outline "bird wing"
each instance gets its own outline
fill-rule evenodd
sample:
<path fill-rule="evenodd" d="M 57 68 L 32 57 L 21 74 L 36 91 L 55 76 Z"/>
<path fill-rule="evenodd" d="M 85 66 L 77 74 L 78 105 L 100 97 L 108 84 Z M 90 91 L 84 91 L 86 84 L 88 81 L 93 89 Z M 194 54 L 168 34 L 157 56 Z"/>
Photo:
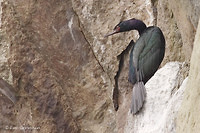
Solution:
<path fill-rule="evenodd" d="M 145 44 L 144 48 L 140 54 L 139 56 L 137 68 L 138 70 L 140 79 L 145 83 L 152 77 L 159 67 L 163 59 L 165 51 L 165 40 L 162 31 L 157 27 L 151 27 L 151 29 L 150 30 L 146 30 L 148 31 L 139 38 L 145 40 L 143 41 Z"/>
<path fill-rule="evenodd" d="M 130 40 L 132 41 L 128 44 L 130 45 L 131 43 L 132 46 L 130 54 L 129 64 L 129 68 L 128 81 L 132 83 L 133 85 L 136 81 L 136 79 L 135 68 L 133 64 L 133 60 L 132 56 L 133 58 L 133 53 L 135 44 L 133 40 Z"/>

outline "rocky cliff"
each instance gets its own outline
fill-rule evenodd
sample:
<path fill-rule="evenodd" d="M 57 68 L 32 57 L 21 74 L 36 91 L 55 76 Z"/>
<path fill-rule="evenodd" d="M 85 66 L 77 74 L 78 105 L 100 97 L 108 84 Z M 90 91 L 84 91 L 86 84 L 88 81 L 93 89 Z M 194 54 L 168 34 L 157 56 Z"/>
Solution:
<path fill-rule="evenodd" d="M 58 133 L 115 133 L 119 132 L 123 133 L 138 132 L 175 132 L 177 124 L 178 131 L 188 131 L 192 125 L 197 132 L 199 128 L 199 118 L 194 116 L 199 110 L 186 105 L 192 104 L 198 97 L 193 95 L 195 91 L 190 91 L 191 95 L 188 92 L 192 82 L 198 80 L 194 74 L 190 74 L 185 96 L 179 115 L 176 115 L 181 104 L 187 78 L 189 72 L 198 74 L 198 68 L 192 63 L 199 52 L 193 52 L 192 58 L 190 67 L 190 58 L 193 49 L 198 50 L 198 40 L 193 48 L 193 41 L 197 30 L 200 8 L 200 3 L 196 0 L 169 0 L 165 1 L 153 0 L 141 0 L 137 1 L 127 0 L 114 1 L 110 0 L 103 1 L 93 0 L 24 0 L 17 1 L 11 0 L 1 0 L 0 44 L 0 74 L 1 78 L 0 87 L 0 132 L 39 132 L 43 133 L 47 132 Z M 104 38 L 104 35 L 112 30 L 119 21 L 134 17 L 143 20 L 148 26 L 153 25 L 159 26 L 162 30 L 166 39 L 166 52 L 162 67 L 151 81 L 146 85 L 149 96 L 144 108 L 139 115 L 133 116 L 129 112 L 131 92 L 133 86 L 127 81 L 128 73 L 129 41 L 138 39 L 138 33 L 135 31 L 124 33 L 108 38 Z M 148 124 L 149 120 L 153 122 L 158 118 L 162 118 L 162 122 L 151 125 Z M 183 117 L 190 114 L 187 118 L 192 120 L 185 123 Z M 153 97 L 157 94 L 163 97 Z M 155 115 L 158 110 L 159 115 Z M 176 125 L 176 119 L 179 119 Z M 159 130 L 154 127 L 160 127 Z M 162 85 L 163 89 L 159 89 Z M 170 122 L 170 126 L 166 124 Z"/>
<path fill-rule="evenodd" d="M 199 99 L 200 91 L 200 87 L 199 83 L 200 79 L 199 70 L 200 70 L 199 66 L 200 58 L 200 20 L 198 25 L 197 32 L 195 37 L 194 46 L 191 59 L 191 63 L 189 76 L 188 83 L 186 87 L 187 89 L 186 88 L 184 99 L 181 107 L 179 113 L 177 121 L 177 125 L 178 125 L 177 129 L 177 133 L 186 133 L 190 132 L 193 133 L 197 133 L 199 132 L 200 124 L 200 120 L 199 115 L 200 107 L 199 103 L 200 103 Z"/>

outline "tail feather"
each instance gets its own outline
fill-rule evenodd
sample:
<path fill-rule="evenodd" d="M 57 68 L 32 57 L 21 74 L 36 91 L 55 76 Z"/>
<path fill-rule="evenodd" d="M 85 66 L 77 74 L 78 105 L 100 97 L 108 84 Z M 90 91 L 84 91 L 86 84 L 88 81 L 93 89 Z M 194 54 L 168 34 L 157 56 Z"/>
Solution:
<path fill-rule="evenodd" d="M 131 109 L 131 113 L 135 114 L 136 113 L 141 109 L 144 103 L 146 95 L 146 90 L 143 82 L 138 82 L 134 85 L 133 90 L 132 98 Z"/>

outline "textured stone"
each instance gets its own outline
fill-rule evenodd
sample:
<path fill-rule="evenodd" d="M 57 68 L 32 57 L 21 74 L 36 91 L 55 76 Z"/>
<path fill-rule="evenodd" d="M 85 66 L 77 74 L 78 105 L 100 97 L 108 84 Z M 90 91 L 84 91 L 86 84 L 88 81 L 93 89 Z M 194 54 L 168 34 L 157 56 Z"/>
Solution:
<path fill-rule="evenodd" d="M 169 2 L 167 1 L 158 1 L 157 8 L 157 17 L 156 15 L 157 20 L 157 24 L 162 30 L 166 40 L 166 51 L 163 63 L 161 64 L 165 64 L 166 62 L 173 61 L 185 61 L 185 57 L 183 49 L 183 44 L 180 32 L 177 26 L 177 23 L 174 17 L 172 9 L 169 6 Z"/>
<path fill-rule="evenodd" d="M 192 53 L 190 70 L 189 75 L 188 82 L 185 93 L 184 97 L 183 102 L 180 109 L 177 121 L 177 133 L 187 133 L 189 132 L 194 133 L 198 133 L 200 129 L 200 115 L 199 117 L 200 109 L 200 97 L 199 99 L 200 91 L 200 87 L 199 83 L 200 79 L 199 71 L 200 69 L 199 65 L 200 59 L 200 22 L 199 20 L 199 24 L 195 38 L 194 45 L 194 49 Z"/>
<path fill-rule="evenodd" d="M 185 89 L 187 78 L 182 84 L 182 80 L 178 80 L 181 75 L 181 70 L 184 64 L 177 62 L 169 62 L 155 73 L 155 75 L 145 84 L 147 94 L 146 101 L 143 108 L 140 112 L 133 116 L 130 112 L 130 105 L 131 93 L 122 93 L 122 99 L 120 103 L 119 110 L 117 113 L 117 122 L 118 132 L 123 133 L 144 133 L 142 132 L 149 133 L 166 133 L 171 132 L 171 133 L 175 132 L 176 127 L 175 120 L 177 113 L 183 98 L 183 93 Z"/>
<path fill-rule="evenodd" d="M 99 61 L 99 62 L 110 78 L 113 83 L 114 81 L 114 77 L 118 68 L 118 63 L 117 56 L 121 54 L 121 53 L 128 45 L 130 41 L 134 38 L 138 38 L 138 34 L 135 30 L 128 33 L 119 34 L 108 38 L 104 38 L 104 35 L 113 30 L 114 26 L 124 19 L 136 18 L 141 19 L 148 25 L 152 25 L 153 17 L 152 13 L 151 4 L 149 0 L 134 1 L 125 1 L 127 0 L 115 1 L 109 0 L 105 1 L 91 0 L 92 1 L 82 0 L 72 0 L 73 8 L 78 16 L 80 23 L 81 28 L 86 38 L 94 52 L 94 54 Z"/>
<path fill-rule="evenodd" d="M 106 125 L 115 123 L 114 118 L 111 99 L 108 94 L 110 86 L 109 79 L 106 74 L 99 65 L 87 41 L 80 30 L 78 20 L 74 12 L 71 7 L 71 1 L 41 1 L 31 0 L 29 1 L 23 0 L 21 1 L 10 1 L 2 3 L 3 12 L 2 23 L 2 27 L 6 34 L 7 43 L 10 45 L 9 64 L 13 78 L 13 85 L 19 96 L 19 100 L 14 107 L 12 106 L 10 113 L 14 114 L 15 123 L 7 123 L 2 125 L 3 127 L 10 126 L 18 127 L 22 126 L 39 127 L 39 132 L 82 132 L 86 131 L 97 132 L 109 132 L 113 131 L 114 125 L 103 129 L 99 127 L 106 127 Z M 105 106 L 100 107 L 95 105 L 100 105 L 101 101 L 98 99 L 102 99 L 106 100 L 105 104 L 107 108 L 97 112 L 96 111 Z M 11 130 L 14 132 L 18 132 L 20 130 Z M 17 110 L 16 114 L 13 110 Z"/>
<path fill-rule="evenodd" d="M 167 1 L 154 1 L 155 6 L 157 10 L 156 19 L 157 17 L 157 22 L 158 26 L 160 26 L 163 31 L 166 38 L 166 42 L 167 46 L 165 60 L 164 62 L 169 61 L 184 61 L 189 64 L 193 47 L 193 43 L 199 17 L 200 8 L 200 4 L 199 1 L 195 0 L 183 0 L 185 1 L 179 0 L 169 0 Z"/>
<path fill-rule="evenodd" d="M 134 42 L 138 37 L 138 33 L 134 31 L 118 34 L 108 38 L 104 38 L 104 35 L 112 30 L 119 21 L 135 17 L 142 20 L 149 26 L 155 24 L 161 28 L 166 38 L 166 54 L 162 66 L 171 61 L 184 61 L 186 65 L 180 70 L 180 75 L 177 82 L 180 84 L 187 75 L 189 61 L 192 48 L 192 43 L 197 26 L 197 21 L 199 17 L 199 2 L 195 0 L 188 0 L 184 1 L 177 0 L 173 1 L 141 0 L 137 1 L 127 0 L 114 1 L 110 0 L 103 1 L 93 0 L 48 0 L 44 1 L 40 0 L 1 0 L 1 9 L 0 48 L 0 77 L 13 86 L 11 88 L 13 94 L 19 97 L 15 105 L 5 96 L 0 93 L 0 120 L 0 132 L 57 132 L 108 133 L 124 131 L 131 133 L 132 129 L 126 128 L 127 120 L 123 118 L 129 110 L 132 91 L 132 86 L 128 81 L 128 71 L 129 49 L 128 44 L 133 38 Z M 25 126 L 34 127 L 40 128 L 32 131 L 18 130 L 5 130 L 6 126 L 15 127 Z M 135 118 L 130 116 L 129 122 L 133 122 Z M 115 103 L 115 107 L 118 111 L 114 111 L 113 102 Z"/>
<path fill-rule="evenodd" d="M 178 62 L 172 62 L 168 63 L 155 73 L 155 75 L 150 79 L 146 85 L 147 91 L 147 96 L 143 111 L 139 114 L 134 117 L 134 127 L 133 132 L 141 133 L 145 132 L 146 133 L 175 133 L 176 129 L 176 117 L 182 101 L 185 88 L 186 88 L 187 78 L 182 82 L 181 80 L 181 84 L 178 80 L 175 79 L 179 79 L 180 73 L 180 71 L 184 65 Z M 126 128 L 130 128 L 130 123 L 128 123 Z"/>

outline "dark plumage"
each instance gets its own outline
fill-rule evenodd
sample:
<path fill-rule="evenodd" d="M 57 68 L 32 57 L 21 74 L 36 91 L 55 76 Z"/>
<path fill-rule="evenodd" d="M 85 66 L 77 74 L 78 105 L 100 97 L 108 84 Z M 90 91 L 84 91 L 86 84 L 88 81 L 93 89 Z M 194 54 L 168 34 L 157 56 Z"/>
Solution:
<path fill-rule="evenodd" d="M 164 57 L 165 51 L 165 40 L 162 32 L 159 27 L 154 26 L 148 27 L 140 20 L 134 18 L 129 20 L 123 21 L 116 25 L 113 32 L 105 36 L 109 36 L 117 33 L 122 32 L 133 30 L 137 30 L 139 32 L 140 36 L 139 38 L 133 46 L 130 53 L 129 68 L 129 80 L 133 85 L 134 83 L 131 109 L 131 113 L 135 114 L 136 113 L 141 109 L 144 103 L 146 94 L 146 90 L 144 84 L 152 77 L 159 67 Z"/>

